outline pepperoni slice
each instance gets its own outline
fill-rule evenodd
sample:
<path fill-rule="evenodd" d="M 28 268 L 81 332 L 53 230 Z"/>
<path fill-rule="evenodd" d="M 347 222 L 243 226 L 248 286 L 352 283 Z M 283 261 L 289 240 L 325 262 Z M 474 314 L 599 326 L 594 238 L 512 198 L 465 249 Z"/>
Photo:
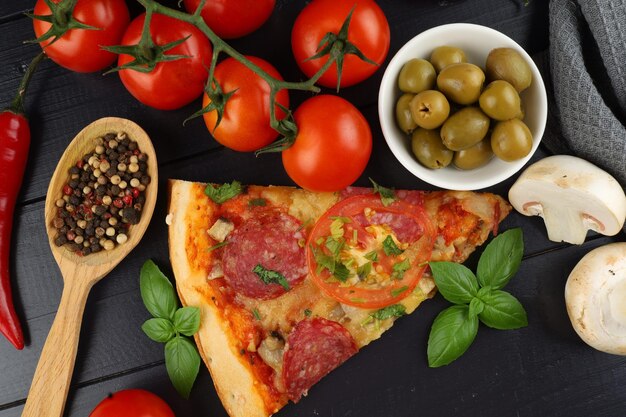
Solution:
<path fill-rule="evenodd" d="M 303 394 L 305 396 L 310 387 L 357 352 L 357 347 L 350 333 L 342 326 L 336 322 L 320 318 L 301 321 L 294 328 L 288 339 L 284 354 L 282 377 L 286 388 L 288 397 L 294 402 L 298 402 Z"/>
<path fill-rule="evenodd" d="M 298 220 L 288 214 L 277 212 L 270 212 L 261 216 L 243 221 L 227 238 L 228 243 L 224 248 L 222 260 L 225 280 L 237 293 L 257 299 L 269 299 L 278 297 L 286 292 L 287 288 L 277 283 L 265 283 L 253 270 L 260 264 L 264 269 L 280 273 L 287 281 L 289 288 L 296 286 L 306 277 L 307 267 L 304 248 L 299 245 L 299 240 L 304 239 L 301 224 Z"/>

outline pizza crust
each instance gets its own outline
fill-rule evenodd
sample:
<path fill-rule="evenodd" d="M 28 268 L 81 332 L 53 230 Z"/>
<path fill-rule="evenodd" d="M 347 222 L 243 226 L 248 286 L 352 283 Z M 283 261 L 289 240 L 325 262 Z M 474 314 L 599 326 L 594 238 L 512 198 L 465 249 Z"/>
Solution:
<path fill-rule="evenodd" d="M 171 221 L 169 229 L 169 247 L 171 264 L 176 278 L 177 290 L 183 305 L 199 306 L 201 313 L 201 327 L 195 338 L 200 354 L 211 374 L 217 392 L 226 410 L 231 417 L 267 417 L 280 409 L 287 401 L 273 409 L 266 408 L 265 398 L 258 384 L 246 363 L 245 357 L 232 348 L 237 345 L 231 342 L 226 323 L 221 321 L 218 308 L 214 303 L 206 302 L 206 293 L 199 289 L 206 287 L 206 272 L 197 269 L 189 262 L 186 250 L 188 228 L 185 220 L 192 202 L 194 183 L 182 181 L 170 181 L 170 205 L 168 211 Z M 203 341 L 212 341 L 204 345 Z"/>

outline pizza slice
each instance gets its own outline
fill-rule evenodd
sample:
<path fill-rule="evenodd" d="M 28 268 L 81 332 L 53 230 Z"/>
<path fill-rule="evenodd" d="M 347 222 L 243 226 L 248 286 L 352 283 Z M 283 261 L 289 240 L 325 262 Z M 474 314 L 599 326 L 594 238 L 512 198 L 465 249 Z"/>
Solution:
<path fill-rule="evenodd" d="M 321 378 L 390 328 L 397 317 L 412 313 L 422 301 L 433 296 L 436 289 L 428 269 L 429 260 L 463 262 L 476 247 L 482 244 L 511 209 L 500 196 L 486 193 L 443 191 L 432 192 L 406 191 L 379 194 L 368 188 L 349 188 L 339 193 L 315 193 L 295 188 L 254 186 L 240 187 L 211 185 L 174 180 L 170 184 L 170 197 L 168 218 L 170 255 L 179 295 L 184 305 L 200 307 L 202 322 L 195 341 L 224 406 L 231 417 L 266 417 L 279 411 L 290 400 L 296 403 Z"/>

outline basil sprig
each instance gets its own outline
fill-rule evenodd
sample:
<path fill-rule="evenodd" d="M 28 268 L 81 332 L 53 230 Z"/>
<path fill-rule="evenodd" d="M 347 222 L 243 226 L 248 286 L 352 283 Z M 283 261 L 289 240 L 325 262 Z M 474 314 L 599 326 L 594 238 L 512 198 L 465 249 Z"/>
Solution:
<path fill-rule="evenodd" d="M 369 179 L 373 186 L 374 192 L 379 194 L 381 199 L 382 204 L 386 207 L 392 204 L 396 200 L 396 196 L 394 190 L 389 188 L 384 187 L 378 184 L 371 178 Z"/>
<path fill-rule="evenodd" d="M 428 340 L 427 354 L 430 367 L 439 367 L 450 363 L 458 358 L 469 348 L 477 334 L 479 321 L 491 328 L 503 330 L 525 327 L 528 323 L 526 312 L 520 302 L 513 296 L 502 289 L 519 269 L 524 251 L 522 229 L 516 228 L 502 233 L 488 244 L 479 261 L 476 275 L 465 266 L 451 262 L 429 262 L 434 279 L 439 291 L 445 299 L 455 305 L 443 310 L 434 320 Z"/>
<path fill-rule="evenodd" d="M 189 338 L 198 332 L 200 324 L 200 310 L 196 307 L 185 307 L 179 308 L 175 291 L 170 281 L 150 259 L 143 264 L 140 275 L 140 291 L 144 304 L 153 317 L 142 324 L 142 329 L 149 338 L 160 343 L 165 343 L 165 363 L 168 374 L 175 388 L 181 396 L 188 398 L 192 387 L 198 374 L 200 365 L 200 357 L 194 343 Z"/>
<path fill-rule="evenodd" d="M 212 184 L 207 184 L 207 187 L 205 189 L 205 194 L 212 200 L 217 204 L 221 204 L 238 195 L 243 192 L 243 188 L 240 182 L 234 180 L 231 184 L 226 183 L 216 186 Z"/>

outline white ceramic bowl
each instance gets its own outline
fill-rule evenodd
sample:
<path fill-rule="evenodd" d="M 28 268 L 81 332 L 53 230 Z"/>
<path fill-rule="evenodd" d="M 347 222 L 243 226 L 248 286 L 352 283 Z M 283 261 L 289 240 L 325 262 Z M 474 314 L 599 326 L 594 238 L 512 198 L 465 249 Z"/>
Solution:
<path fill-rule="evenodd" d="M 547 98 L 544 84 L 541 76 L 531 57 L 511 38 L 493 29 L 475 24 L 456 23 L 435 27 L 419 34 L 406 43 L 393 57 L 385 71 L 379 90 L 378 109 L 382 131 L 390 149 L 403 166 L 420 179 L 441 188 L 457 190 L 474 190 L 489 187 L 505 180 L 521 169 L 536 151 L 544 132 L 547 115 Z M 429 59 L 431 53 L 436 47 L 445 45 L 455 46 L 464 50 L 469 61 L 483 68 L 488 54 L 493 48 L 508 47 L 517 50 L 527 61 L 531 69 L 533 78 L 531 86 L 520 94 L 525 110 L 525 121 L 533 136 L 533 146 L 531 152 L 525 158 L 512 162 L 505 162 L 495 157 L 482 167 L 471 170 L 460 170 L 451 165 L 442 169 L 430 169 L 421 165 L 413 155 L 410 143 L 410 136 L 404 133 L 398 128 L 395 118 L 395 104 L 401 93 L 397 85 L 398 76 L 404 63 L 413 58 Z"/>

